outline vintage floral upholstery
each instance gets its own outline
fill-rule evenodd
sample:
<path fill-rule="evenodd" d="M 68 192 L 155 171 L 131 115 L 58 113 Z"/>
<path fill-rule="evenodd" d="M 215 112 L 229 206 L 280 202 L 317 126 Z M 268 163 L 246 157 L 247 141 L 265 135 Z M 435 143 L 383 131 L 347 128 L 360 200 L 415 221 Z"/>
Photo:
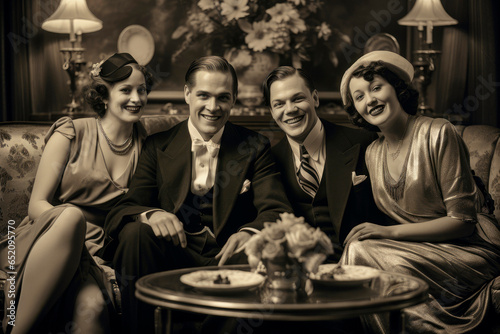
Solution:
<path fill-rule="evenodd" d="M 28 213 L 28 205 L 38 165 L 44 146 L 44 139 L 45 135 L 52 123 L 50 122 L 4 122 L 0 124 L 0 236 L 5 235 L 8 221 L 13 219 L 17 226 Z M 180 116 L 146 115 L 141 120 L 149 134 L 152 134 L 169 128 L 173 125 L 186 118 L 188 116 Z"/>
<path fill-rule="evenodd" d="M 483 181 L 493 198 L 495 206 L 495 216 L 500 219 L 500 144 L 499 140 L 500 134 L 500 129 L 491 126 L 483 125 L 478 125 L 474 126 L 457 126 L 457 129 L 463 138 L 469 149 L 471 166 L 474 171 Z"/>
<path fill-rule="evenodd" d="M 0 235 L 4 235 L 7 221 L 13 220 L 18 224 L 27 214 L 27 209 L 37 167 L 44 145 L 44 138 L 45 134 L 50 127 L 50 123 L 2 123 L 0 126 L 0 220 L 2 224 L 0 227 Z"/>

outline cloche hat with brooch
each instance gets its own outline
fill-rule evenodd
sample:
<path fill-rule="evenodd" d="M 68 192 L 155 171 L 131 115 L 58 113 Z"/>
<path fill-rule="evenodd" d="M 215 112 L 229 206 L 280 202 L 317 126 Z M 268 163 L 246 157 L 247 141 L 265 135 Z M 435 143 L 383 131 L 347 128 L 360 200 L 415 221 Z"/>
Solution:
<path fill-rule="evenodd" d="M 108 82 L 116 82 L 121 81 L 129 77 L 133 71 L 132 67 L 126 65 L 133 63 L 137 64 L 137 61 L 128 53 L 116 53 L 100 63 L 94 64 L 91 73 L 93 77 L 100 76 L 104 80 Z"/>

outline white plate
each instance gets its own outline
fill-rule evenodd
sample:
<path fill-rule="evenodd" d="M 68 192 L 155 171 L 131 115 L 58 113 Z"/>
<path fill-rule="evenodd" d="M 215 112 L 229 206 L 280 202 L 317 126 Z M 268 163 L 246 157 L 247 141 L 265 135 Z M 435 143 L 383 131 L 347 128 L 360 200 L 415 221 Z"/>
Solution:
<path fill-rule="evenodd" d="M 207 292 L 216 292 L 218 293 L 246 291 L 259 286 L 266 279 L 261 275 L 248 271 L 221 269 L 223 270 L 201 270 L 186 274 L 185 274 L 180 277 L 180 281 L 185 284 L 193 287 L 199 290 Z M 224 278 L 227 277 L 231 284 L 215 284 L 214 281 L 219 275 Z"/>
<path fill-rule="evenodd" d="M 379 275 L 379 270 L 366 266 L 344 265 L 342 267 L 342 272 L 338 273 L 335 272 L 338 266 L 337 264 L 324 264 L 319 266 L 318 272 L 314 274 L 310 274 L 311 281 L 316 284 L 332 286 L 358 286 L 371 281 L 371 280 Z M 333 278 L 322 278 L 321 275 L 330 273 L 334 273 Z"/>
<path fill-rule="evenodd" d="M 142 26 L 138 25 L 130 25 L 121 32 L 118 39 L 118 50 L 120 53 L 125 52 L 132 55 L 140 65 L 147 65 L 153 57 L 155 48 L 154 39 L 149 30 Z"/>

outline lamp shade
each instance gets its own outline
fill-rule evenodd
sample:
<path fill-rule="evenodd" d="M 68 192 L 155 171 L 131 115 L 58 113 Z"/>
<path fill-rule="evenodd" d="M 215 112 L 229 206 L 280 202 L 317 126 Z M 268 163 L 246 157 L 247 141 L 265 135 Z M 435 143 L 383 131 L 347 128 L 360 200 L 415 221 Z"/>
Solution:
<path fill-rule="evenodd" d="M 95 17 L 89 9 L 85 0 L 61 0 L 61 3 L 54 13 L 42 23 L 42 29 L 50 32 L 59 33 L 67 33 L 72 34 L 77 32 L 88 33 L 97 31 L 102 28 L 102 21 Z"/>
<path fill-rule="evenodd" d="M 454 25 L 458 23 L 458 21 L 454 19 L 449 15 L 447 14 L 440 1 L 441 0 L 416 0 L 415 4 L 409 13 L 404 17 L 397 22 L 401 25 L 410 26 L 420 26 L 427 25 L 430 21 L 433 26 L 437 26 Z"/>

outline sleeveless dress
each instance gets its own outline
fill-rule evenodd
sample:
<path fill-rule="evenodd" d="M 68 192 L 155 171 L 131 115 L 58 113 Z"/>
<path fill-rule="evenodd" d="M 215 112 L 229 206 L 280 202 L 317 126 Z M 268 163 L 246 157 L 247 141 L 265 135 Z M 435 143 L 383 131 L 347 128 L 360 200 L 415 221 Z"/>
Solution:
<path fill-rule="evenodd" d="M 27 216 L 16 229 L 16 257 L 15 270 L 13 270 L 2 260 L 1 270 L 16 273 L 16 306 L 22 291 L 22 281 L 26 260 L 34 244 L 51 226 L 64 209 L 70 206 L 77 206 L 85 215 L 87 227 L 86 236 L 86 246 L 83 250 L 79 267 L 72 281 L 61 298 L 55 301 L 55 305 L 40 327 L 38 331 L 54 331 L 58 328 L 65 331 L 68 323 L 72 320 L 77 291 L 90 275 L 97 281 L 107 301 L 112 300 L 106 294 L 109 289 L 107 282 L 107 276 L 115 273 L 96 255 L 102 247 L 104 240 L 103 226 L 107 214 L 111 209 L 128 190 L 128 185 L 136 168 L 141 148 L 147 133 L 139 121 L 134 126 L 134 142 L 129 163 L 120 177 L 114 180 L 110 177 L 99 143 L 100 135 L 96 118 L 85 118 L 73 120 L 68 117 L 63 117 L 55 122 L 46 134 L 45 143 L 49 140 L 53 133 L 57 132 L 63 135 L 71 141 L 68 161 L 52 203 L 55 207 L 46 211 L 36 219 L 31 220 Z M 0 242 L 0 259 L 7 259 L 7 252 L 8 240 L 3 238 Z M 113 303 L 108 303 L 111 312 Z M 103 137 L 100 142 L 105 142 Z"/>
<path fill-rule="evenodd" d="M 387 147 L 383 136 L 369 146 L 366 153 L 366 162 L 370 175 L 375 201 L 380 210 L 400 224 L 424 222 L 446 216 L 460 219 L 476 226 L 475 234 L 467 237 L 440 243 L 402 241 L 382 239 L 372 239 L 349 242 L 340 261 L 341 264 L 364 265 L 384 270 L 403 273 L 421 278 L 429 284 L 430 298 L 428 302 L 405 310 L 407 318 L 407 329 L 412 333 L 465 333 L 477 329 L 483 321 L 490 321 L 493 313 L 492 300 L 499 300 L 500 292 L 494 288 L 500 281 L 500 255 L 500 228 L 494 217 L 482 213 L 478 192 L 471 172 L 467 147 L 451 123 L 446 120 L 421 116 L 416 119 L 410 146 L 400 178 L 396 181 L 389 174 L 386 161 Z M 379 332 L 386 332 L 387 320 L 368 318 L 371 326 L 379 327 Z"/>

